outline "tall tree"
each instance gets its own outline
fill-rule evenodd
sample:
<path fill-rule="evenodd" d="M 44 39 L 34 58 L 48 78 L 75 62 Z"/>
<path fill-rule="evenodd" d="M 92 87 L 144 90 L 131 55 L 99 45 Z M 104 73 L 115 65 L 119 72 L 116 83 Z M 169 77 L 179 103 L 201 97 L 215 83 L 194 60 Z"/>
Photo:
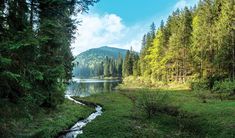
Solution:
<path fill-rule="evenodd" d="M 16 101 L 22 97 L 29 97 L 35 101 L 39 105 L 45 105 L 49 107 L 53 107 L 61 101 L 63 101 L 64 95 L 63 97 L 64 90 L 68 80 L 71 78 L 73 56 L 71 52 L 70 43 L 72 41 L 75 28 L 75 23 L 71 16 L 75 14 L 75 11 L 88 11 L 88 5 L 94 4 L 98 0 L 83 0 L 79 1 L 75 0 L 68 1 L 54 0 L 46 0 L 42 1 L 34 0 L 26 1 L 28 0 L 1 0 L 0 3 L 0 68 L 1 71 L 0 76 L 0 90 L 1 92 L 0 97 L 7 98 L 13 101 Z M 78 9 L 75 7 L 80 7 L 83 9 Z"/>
<path fill-rule="evenodd" d="M 154 22 L 153 22 L 150 27 L 151 30 L 150 33 L 153 40 L 155 37 L 156 27 Z"/>
<path fill-rule="evenodd" d="M 215 24 L 215 33 L 217 49 L 216 61 L 215 63 L 217 67 L 218 69 L 219 67 L 218 73 L 219 71 L 220 75 L 225 75 L 226 77 L 230 77 L 234 79 L 235 75 L 235 41 L 234 43 L 235 37 L 235 14 L 234 10 L 235 8 L 234 4 L 235 5 L 233 0 L 221 0 L 217 7 L 219 7 L 218 10 L 218 19 Z M 221 73 L 225 73 L 226 74 L 221 74 Z"/>
<path fill-rule="evenodd" d="M 118 54 L 117 65 L 117 71 L 118 77 L 122 77 L 122 71 L 123 59 L 121 53 Z"/>
<path fill-rule="evenodd" d="M 140 64 L 139 59 L 139 55 L 136 53 L 135 52 L 133 59 L 133 76 L 140 76 L 140 69 L 139 62 Z"/>
<path fill-rule="evenodd" d="M 192 50 L 194 57 L 195 68 L 201 78 L 206 78 L 212 74 L 212 72 L 214 72 L 212 63 L 213 57 L 213 48 L 211 44 L 212 40 L 212 26 L 214 21 L 213 18 L 212 1 L 208 0 L 205 0 L 200 2 L 194 18 L 193 19 L 193 23 L 192 42 Z"/>
<path fill-rule="evenodd" d="M 124 66 L 123 70 L 123 74 L 125 77 L 128 76 L 132 75 L 133 71 L 132 73 L 132 61 L 131 57 L 132 59 L 131 55 L 132 56 L 130 51 L 129 50 L 126 52 L 126 56 L 123 64 L 124 64 L 123 68 Z"/>
<path fill-rule="evenodd" d="M 104 64 L 104 75 L 105 77 L 109 77 L 110 75 L 110 59 L 106 56 Z"/>

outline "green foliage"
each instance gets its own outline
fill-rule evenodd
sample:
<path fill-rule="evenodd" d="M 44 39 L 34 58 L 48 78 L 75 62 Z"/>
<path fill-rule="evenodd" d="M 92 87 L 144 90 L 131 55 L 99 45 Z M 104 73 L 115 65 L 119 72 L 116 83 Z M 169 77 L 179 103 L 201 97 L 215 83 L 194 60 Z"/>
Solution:
<path fill-rule="evenodd" d="M 123 62 L 123 68 L 122 73 L 124 77 L 127 77 L 133 75 L 138 76 L 136 75 L 140 74 L 140 71 L 138 65 L 139 67 L 139 57 L 138 53 L 134 52 L 132 49 L 132 47 L 130 51 L 129 49 L 126 54 L 126 56 Z"/>
<path fill-rule="evenodd" d="M 139 56 L 137 55 L 134 62 L 133 69 L 133 76 L 138 77 L 136 76 L 140 76 L 141 72 L 140 71 L 140 65 Z"/>
<path fill-rule="evenodd" d="M 216 81 L 214 85 L 212 90 L 215 92 L 222 93 L 226 93 L 235 94 L 235 81 L 233 80 L 226 80 L 222 81 Z"/>
<path fill-rule="evenodd" d="M 0 136 L 9 138 L 14 137 L 43 137 L 47 138 L 52 137 L 57 137 L 58 133 L 64 130 L 68 129 L 68 127 L 73 125 L 77 121 L 85 118 L 91 114 L 95 109 L 84 106 L 81 106 L 71 101 L 67 100 L 66 99 L 64 103 L 57 106 L 56 109 L 41 108 L 37 107 L 37 103 L 35 103 L 35 98 L 28 95 L 29 96 L 22 97 L 17 104 L 9 103 L 4 100 L 0 100 L 0 109 L 5 108 L 4 112 L 0 112 Z"/>
<path fill-rule="evenodd" d="M 169 105 L 169 98 L 167 94 L 157 93 L 145 92 L 141 97 L 140 99 L 137 99 L 137 105 L 136 105 L 138 110 L 142 111 L 146 114 L 148 118 L 150 118 L 158 114 L 159 113 L 165 112 L 168 109 Z"/>
<path fill-rule="evenodd" d="M 122 75 L 122 69 L 123 57 L 125 57 L 126 53 L 127 50 L 123 49 L 115 48 L 105 46 L 103 47 L 91 49 L 81 53 L 77 56 L 76 57 L 74 61 L 75 65 L 74 67 L 73 74 L 75 76 L 83 77 L 87 78 L 92 77 L 100 77 L 104 76 L 108 77 L 112 76 L 117 77 L 121 77 Z M 114 74 L 108 72 L 113 71 L 114 71 Z M 107 61 L 106 57 L 110 60 L 111 61 Z M 105 75 L 103 74 L 106 73 Z M 110 67 L 109 65 L 110 63 Z"/>
<path fill-rule="evenodd" d="M 176 116 L 177 121 L 176 123 L 180 130 L 183 132 L 185 131 L 195 135 L 201 135 L 201 136 L 206 134 L 206 130 L 202 128 L 204 127 L 202 126 L 207 126 L 208 124 L 207 125 L 207 120 L 204 119 L 199 117 L 199 116 L 192 113 L 187 112 L 183 111 L 181 111 L 177 116 L 177 118 Z"/>
<path fill-rule="evenodd" d="M 94 4 L 97 0 L 70 1 L 52 0 L 38 1 L 34 0 L 30 1 L 22 0 L 6 0 L 0 2 L 0 72 L 0 92 L 1 90 L 0 99 L 6 98 L 13 102 L 17 103 L 20 99 L 24 99 L 23 101 L 29 101 L 28 104 L 34 100 L 38 105 L 36 106 L 41 106 L 45 105 L 49 107 L 54 107 L 63 101 L 64 97 L 64 91 L 67 83 L 72 76 L 73 60 L 73 56 L 71 52 L 70 44 L 76 29 L 75 22 L 71 17 L 73 15 L 77 12 L 75 6 L 82 6 L 84 11 L 88 10 L 88 6 Z"/>
<path fill-rule="evenodd" d="M 1 76 L 12 81 L 19 81 L 19 78 L 22 77 L 18 74 L 13 73 L 8 71 L 5 71 L 1 73 Z"/>
<path fill-rule="evenodd" d="M 123 65 L 123 58 L 119 52 L 119 54 L 117 62 L 117 71 L 118 77 L 122 77 L 122 73 L 123 67 L 122 69 Z"/>
<path fill-rule="evenodd" d="M 131 54 L 129 50 L 128 50 L 126 54 L 125 59 L 123 63 L 124 64 L 123 67 L 124 67 L 123 70 L 123 74 L 124 76 L 128 76 L 133 74 L 133 63 Z"/>
<path fill-rule="evenodd" d="M 8 58 L 0 57 L 0 65 L 3 66 L 7 66 L 11 64 L 12 60 Z"/>
<path fill-rule="evenodd" d="M 148 33 L 143 36 L 142 43 L 142 48 L 140 54 L 139 66 L 140 70 L 140 75 L 143 77 L 148 78 L 152 81 L 158 81 L 166 83 L 176 82 L 181 83 L 186 83 L 196 76 L 196 81 L 192 82 L 193 89 L 212 89 L 215 81 L 220 81 L 226 78 L 230 78 L 234 79 L 235 75 L 235 51 L 234 42 L 235 38 L 234 31 L 234 0 L 202 0 L 193 8 L 186 7 L 183 9 L 177 9 L 170 15 L 165 24 L 162 20 L 160 27 L 156 30 L 154 24 L 152 24 Z"/>
<path fill-rule="evenodd" d="M 194 80 L 189 83 L 191 83 L 190 86 L 191 84 L 190 88 L 193 90 L 208 90 L 209 88 L 209 84 L 208 80 L 202 79 L 196 79 L 198 80 Z"/>

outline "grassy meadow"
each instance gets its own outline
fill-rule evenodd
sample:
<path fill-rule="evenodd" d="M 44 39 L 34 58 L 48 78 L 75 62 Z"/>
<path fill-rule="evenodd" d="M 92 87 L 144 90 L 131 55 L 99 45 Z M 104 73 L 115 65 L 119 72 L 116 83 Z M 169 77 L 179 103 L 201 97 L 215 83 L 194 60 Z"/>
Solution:
<path fill-rule="evenodd" d="M 207 137 L 230 138 L 235 137 L 235 101 L 230 99 L 225 96 L 222 99 L 220 95 L 211 93 L 208 91 L 191 91 L 185 85 L 184 87 L 178 86 L 176 89 L 170 88 L 161 89 L 156 87 L 146 88 L 138 86 L 130 88 L 126 86 L 133 86 L 133 84 L 124 85 L 119 86 L 119 92 L 99 94 L 84 98 L 76 98 L 78 99 L 98 103 L 103 106 L 104 113 L 99 117 L 85 127 L 82 135 L 78 136 L 83 138 L 94 137 L 101 138 L 108 137 L 147 137 L 151 138 L 156 137 Z"/>

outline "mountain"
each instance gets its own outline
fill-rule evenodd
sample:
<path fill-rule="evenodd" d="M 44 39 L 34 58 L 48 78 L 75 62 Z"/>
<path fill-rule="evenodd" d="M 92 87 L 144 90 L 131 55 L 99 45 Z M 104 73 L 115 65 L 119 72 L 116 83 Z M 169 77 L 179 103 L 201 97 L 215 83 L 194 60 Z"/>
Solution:
<path fill-rule="evenodd" d="M 74 63 L 79 63 L 79 65 L 83 65 L 91 67 L 96 63 L 98 64 L 105 60 L 106 55 L 107 57 L 117 59 L 118 57 L 119 52 L 122 56 L 124 58 L 127 51 L 128 50 L 116 48 L 106 46 L 102 46 L 104 47 L 90 49 L 86 51 L 81 53 L 77 56 L 76 55 Z"/>
<path fill-rule="evenodd" d="M 124 60 L 127 51 L 126 49 L 114 48 L 112 47 L 104 46 L 102 47 L 90 49 L 86 51 L 81 53 L 77 56 L 75 58 L 74 62 L 76 66 L 74 68 L 73 72 L 74 76 L 82 76 L 86 77 L 88 76 L 84 74 L 90 74 L 91 70 L 95 68 L 98 64 L 100 64 L 104 61 L 106 56 L 110 58 L 118 59 L 119 52 Z"/>

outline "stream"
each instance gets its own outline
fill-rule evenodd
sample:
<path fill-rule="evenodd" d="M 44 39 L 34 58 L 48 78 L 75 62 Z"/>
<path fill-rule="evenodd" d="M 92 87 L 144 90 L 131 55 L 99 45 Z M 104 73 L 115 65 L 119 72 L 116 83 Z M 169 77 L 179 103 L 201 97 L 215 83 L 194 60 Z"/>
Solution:
<path fill-rule="evenodd" d="M 107 80 L 89 79 L 83 79 L 73 78 L 73 80 L 68 87 L 68 89 L 64 97 L 76 103 L 84 106 L 89 106 L 85 104 L 72 98 L 72 96 L 76 96 L 83 97 L 89 96 L 96 93 L 111 92 L 113 92 L 114 88 L 121 82 L 118 80 Z M 82 128 L 84 128 L 84 127 L 98 116 L 99 116 L 103 113 L 102 111 L 102 107 L 98 105 L 96 105 L 95 109 L 96 111 L 88 116 L 87 118 L 79 121 L 74 124 L 70 129 L 63 131 L 64 133 L 61 135 L 57 137 L 59 138 L 76 138 L 78 135 L 83 133 Z"/>
<path fill-rule="evenodd" d="M 82 128 L 84 127 L 90 122 L 96 118 L 96 117 L 101 115 L 102 113 L 102 107 L 98 105 L 97 105 L 95 109 L 97 111 L 91 114 L 85 119 L 79 121 L 75 124 L 68 130 L 67 129 L 67 133 L 65 133 L 65 134 L 58 137 L 59 138 L 76 138 L 77 136 L 78 135 L 83 133 Z M 66 98 L 78 104 L 85 106 L 88 106 L 86 105 L 85 104 L 75 100 L 76 99 L 74 99 L 69 95 L 65 95 Z"/>

